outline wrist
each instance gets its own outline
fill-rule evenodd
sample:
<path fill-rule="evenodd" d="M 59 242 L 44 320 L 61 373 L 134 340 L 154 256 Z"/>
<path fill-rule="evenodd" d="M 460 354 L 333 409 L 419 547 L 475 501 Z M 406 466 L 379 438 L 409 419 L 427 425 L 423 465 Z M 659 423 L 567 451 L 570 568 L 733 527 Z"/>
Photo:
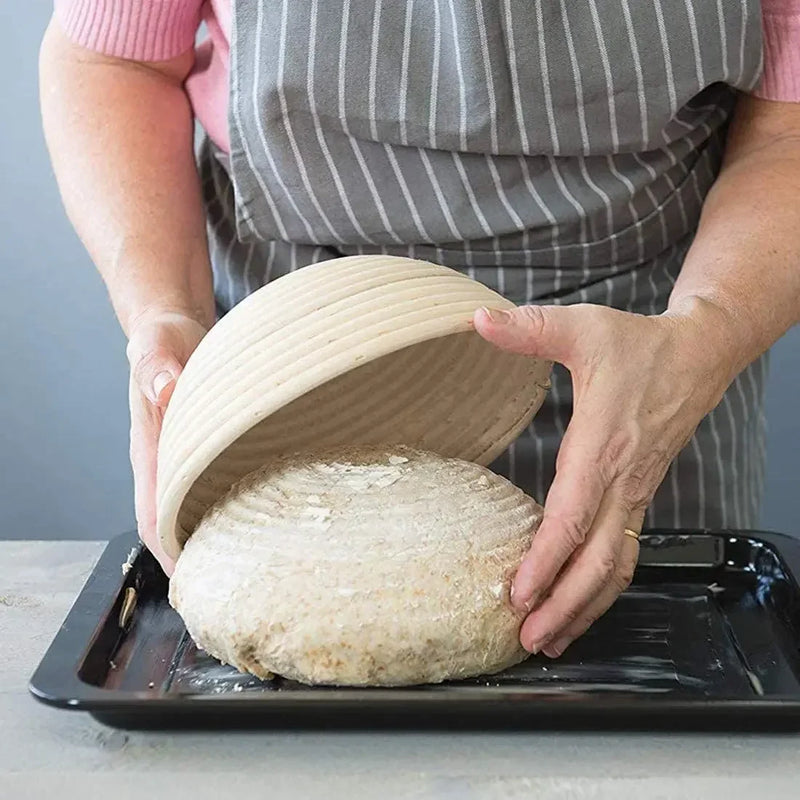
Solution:
<path fill-rule="evenodd" d="M 739 372 L 760 354 L 746 321 L 720 303 L 698 295 L 671 296 L 667 309 L 661 316 L 673 324 L 679 347 L 690 362 L 696 365 L 702 380 L 708 381 L 720 398 Z"/>
<path fill-rule="evenodd" d="M 160 298 L 155 302 L 129 310 L 124 319 L 120 315 L 120 321 L 126 335 L 129 339 L 137 329 L 147 326 L 173 323 L 177 321 L 189 320 L 201 326 L 207 331 L 214 324 L 205 311 L 179 298 L 170 299 L 166 298 Z"/>
<path fill-rule="evenodd" d="M 112 264 L 103 274 L 115 312 L 126 335 L 145 320 L 154 320 L 163 315 L 178 315 L 193 320 L 208 329 L 215 323 L 216 317 L 210 266 L 204 242 L 196 243 L 188 242 L 170 249 L 162 248 L 160 255 L 150 244 L 146 245 L 127 238 L 119 247 Z"/>

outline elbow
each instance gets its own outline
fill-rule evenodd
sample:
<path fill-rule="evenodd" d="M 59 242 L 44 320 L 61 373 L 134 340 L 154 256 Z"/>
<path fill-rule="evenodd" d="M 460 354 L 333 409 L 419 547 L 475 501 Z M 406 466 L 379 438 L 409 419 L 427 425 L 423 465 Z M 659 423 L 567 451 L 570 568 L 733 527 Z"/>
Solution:
<path fill-rule="evenodd" d="M 40 92 L 58 83 L 59 77 L 65 68 L 111 68 L 137 72 L 166 85 L 181 87 L 190 73 L 195 64 L 195 52 L 193 46 L 179 55 L 160 61 L 147 61 L 99 51 L 86 47 L 70 38 L 55 14 L 51 18 L 42 38 L 39 54 Z"/>

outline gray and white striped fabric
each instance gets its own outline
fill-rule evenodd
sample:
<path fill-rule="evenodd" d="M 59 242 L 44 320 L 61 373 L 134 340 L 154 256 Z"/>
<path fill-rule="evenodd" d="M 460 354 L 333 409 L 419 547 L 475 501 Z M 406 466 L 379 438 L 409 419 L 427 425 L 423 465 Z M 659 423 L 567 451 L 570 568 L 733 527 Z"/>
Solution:
<path fill-rule="evenodd" d="M 346 254 L 383 252 L 427 259 L 465 271 L 518 303 L 598 303 L 645 314 L 662 312 L 696 228 L 704 199 L 719 169 L 726 127 L 738 90 L 753 88 L 761 70 L 761 10 L 757 0 L 426 0 L 242 0 L 234 3 L 231 58 L 230 157 L 206 142 L 199 154 L 220 314 L 269 280 L 311 263 Z M 755 527 L 765 471 L 763 397 L 766 359 L 760 359 L 741 375 L 672 467 L 647 515 L 649 526 Z M 555 455 L 572 408 L 569 375 L 557 369 L 552 391 L 534 424 L 494 466 L 536 497 L 543 498 L 554 473 Z"/>

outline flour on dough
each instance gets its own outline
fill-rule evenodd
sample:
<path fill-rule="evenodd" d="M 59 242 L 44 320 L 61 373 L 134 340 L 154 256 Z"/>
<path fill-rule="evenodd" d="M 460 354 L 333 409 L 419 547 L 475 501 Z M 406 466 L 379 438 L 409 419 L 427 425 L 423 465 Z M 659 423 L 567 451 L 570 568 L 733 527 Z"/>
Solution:
<path fill-rule="evenodd" d="M 261 677 L 273 673 L 309 684 L 388 686 L 438 682 L 501 671 L 526 656 L 518 641 L 521 618 L 508 603 L 509 584 L 541 520 L 542 509 L 511 482 L 475 464 L 403 447 L 357 448 L 275 459 L 243 479 L 205 514 L 180 556 L 170 583 L 170 598 L 197 644 L 220 660 Z"/>

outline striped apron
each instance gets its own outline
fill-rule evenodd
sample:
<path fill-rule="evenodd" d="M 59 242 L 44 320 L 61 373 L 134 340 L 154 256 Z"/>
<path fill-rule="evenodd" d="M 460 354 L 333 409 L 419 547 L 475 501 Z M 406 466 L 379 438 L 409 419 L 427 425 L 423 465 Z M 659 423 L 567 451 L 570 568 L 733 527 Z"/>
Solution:
<path fill-rule="evenodd" d="M 698 223 L 702 203 L 719 170 L 726 127 L 738 91 L 753 88 L 761 70 L 761 11 L 757 0 L 450 0 L 242 0 L 235 2 L 231 48 L 230 156 L 205 142 L 199 154 L 219 313 L 268 281 L 308 264 L 343 255 L 380 252 L 428 259 L 464 271 L 519 304 L 591 302 L 645 314 L 662 313 Z M 685 527 L 754 527 L 757 523 L 765 463 L 764 389 L 766 362 L 762 357 L 741 374 L 674 463 L 648 512 L 647 525 Z M 557 367 L 549 397 L 534 422 L 493 467 L 541 501 L 553 477 L 556 451 L 572 410 L 569 374 Z"/>

